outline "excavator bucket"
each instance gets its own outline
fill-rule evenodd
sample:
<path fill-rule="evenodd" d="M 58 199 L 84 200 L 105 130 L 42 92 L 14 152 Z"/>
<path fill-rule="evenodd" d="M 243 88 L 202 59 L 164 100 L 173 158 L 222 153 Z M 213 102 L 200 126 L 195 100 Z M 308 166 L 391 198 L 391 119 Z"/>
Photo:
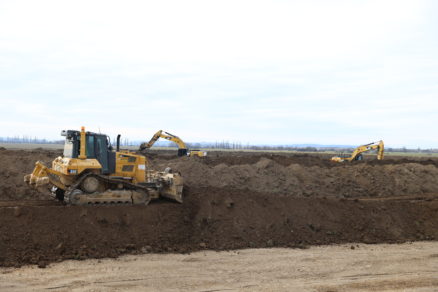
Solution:
<path fill-rule="evenodd" d="M 331 160 L 333 162 L 342 162 L 345 160 L 343 158 L 336 156 L 334 157 L 332 157 Z"/>

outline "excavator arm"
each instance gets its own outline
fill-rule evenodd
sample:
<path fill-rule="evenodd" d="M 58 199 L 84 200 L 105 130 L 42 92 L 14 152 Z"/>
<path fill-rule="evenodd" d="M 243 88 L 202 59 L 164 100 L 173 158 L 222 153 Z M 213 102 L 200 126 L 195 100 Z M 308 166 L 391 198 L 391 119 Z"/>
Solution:
<path fill-rule="evenodd" d="M 171 141 L 177 144 L 178 148 L 178 156 L 183 156 L 187 155 L 188 150 L 186 144 L 179 137 L 164 131 L 160 130 L 156 132 L 149 142 L 142 143 L 140 146 L 140 151 L 151 148 L 154 144 L 159 138 L 163 138 L 169 141 Z"/>
<path fill-rule="evenodd" d="M 151 148 L 155 142 L 159 139 L 162 133 L 162 130 L 159 130 L 159 131 L 155 133 L 153 137 L 151 138 L 149 142 L 145 142 L 140 145 L 140 151 Z"/>
<path fill-rule="evenodd" d="M 378 160 L 383 160 L 384 156 L 384 144 L 382 140 L 380 141 L 379 142 L 379 143 L 377 147 L 378 148 L 377 157 Z"/>

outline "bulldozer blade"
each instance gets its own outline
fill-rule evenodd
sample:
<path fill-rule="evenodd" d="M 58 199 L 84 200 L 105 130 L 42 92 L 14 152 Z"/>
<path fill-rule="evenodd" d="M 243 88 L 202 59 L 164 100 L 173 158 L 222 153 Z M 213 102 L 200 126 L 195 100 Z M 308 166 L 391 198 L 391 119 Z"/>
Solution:
<path fill-rule="evenodd" d="M 169 183 L 167 183 L 161 191 L 161 196 L 178 202 L 181 203 L 183 202 L 183 180 L 181 176 L 177 173 L 168 173 L 170 174 L 165 174 L 164 177 Z"/>

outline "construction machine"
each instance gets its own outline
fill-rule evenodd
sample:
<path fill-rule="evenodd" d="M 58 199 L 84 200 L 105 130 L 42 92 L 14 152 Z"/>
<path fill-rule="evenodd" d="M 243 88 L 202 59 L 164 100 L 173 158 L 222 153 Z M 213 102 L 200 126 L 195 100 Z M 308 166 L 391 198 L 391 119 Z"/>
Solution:
<path fill-rule="evenodd" d="M 75 205 L 100 204 L 137 204 L 146 205 L 153 199 L 163 197 L 182 202 L 183 180 L 179 173 L 173 173 L 169 167 L 163 172 L 150 170 L 146 158 L 142 155 L 137 155 L 126 150 L 120 150 L 120 135 L 118 135 L 116 150 L 114 150 L 107 135 L 87 132 L 83 126 L 80 131 L 72 130 L 62 131 L 61 135 L 65 137 L 64 154 L 54 160 L 51 168 L 38 161 L 32 173 L 24 177 L 24 181 L 32 187 L 40 189 L 44 187 L 51 187 L 52 195 L 61 201 Z"/>
<path fill-rule="evenodd" d="M 377 158 L 378 160 L 382 160 L 384 156 L 384 143 L 381 139 L 380 141 L 358 146 L 349 157 L 344 157 L 336 156 L 331 158 L 331 161 L 338 162 L 339 162 L 350 161 L 348 162 L 354 161 L 363 160 L 363 153 L 368 151 L 377 150 Z"/>
<path fill-rule="evenodd" d="M 195 156 L 199 157 L 203 157 L 207 155 L 207 152 L 206 152 L 199 150 L 188 150 L 187 146 L 186 145 L 183 141 L 182 139 L 177 136 L 161 130 L 158 130 L 153 136 L 150 140 L 149 142 L 142 143 L 140 146 L 139 151 L 143 151 L 152 147 L 156 141 L 160 138 L 163 138 L 169 141 L 171 141 L 177 144 L 178 148 L 178 156 L 188 156 L 192 157 Z"/>

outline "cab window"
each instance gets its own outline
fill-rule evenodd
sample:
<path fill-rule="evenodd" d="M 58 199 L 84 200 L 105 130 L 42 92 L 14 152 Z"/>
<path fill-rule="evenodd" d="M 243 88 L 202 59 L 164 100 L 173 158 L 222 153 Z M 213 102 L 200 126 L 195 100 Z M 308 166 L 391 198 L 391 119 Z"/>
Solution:
<path fill-rule="evenodd" d="M 63 156 L 67 158 L 73 158 L 73 149 L 74 149 L 72 140 L 70 139 L 66 139 L 65 142 Z"/>
<path fill-rule="evenodd" d="M 87 158 L 95 158 L 95 141 L 94 136 L 90 135 L 91 136 L 87 136 L 86 143 L 86 154 Z"/>

